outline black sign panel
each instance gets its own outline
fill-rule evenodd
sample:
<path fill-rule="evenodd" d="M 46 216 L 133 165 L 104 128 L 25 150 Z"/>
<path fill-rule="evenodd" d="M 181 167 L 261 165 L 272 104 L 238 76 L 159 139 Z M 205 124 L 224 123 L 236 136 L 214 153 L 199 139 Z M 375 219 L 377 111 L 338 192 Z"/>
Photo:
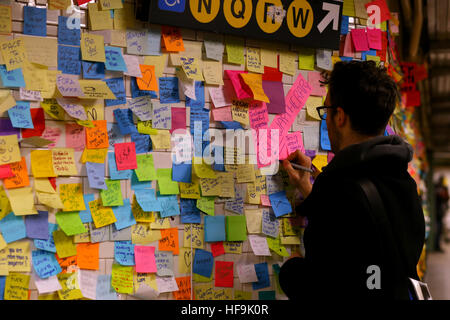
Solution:
<path fill-rule="evenodd" d="M 338 50 L 339 44 L 342 10 L 342 2 L 331 0 L 320 1 L 316 0 L 149 0 L 137 1 L 137 18 L 151 23 L 175 26 L 251 38 L 285 42 L 306 47 L 323 48 Z"/>

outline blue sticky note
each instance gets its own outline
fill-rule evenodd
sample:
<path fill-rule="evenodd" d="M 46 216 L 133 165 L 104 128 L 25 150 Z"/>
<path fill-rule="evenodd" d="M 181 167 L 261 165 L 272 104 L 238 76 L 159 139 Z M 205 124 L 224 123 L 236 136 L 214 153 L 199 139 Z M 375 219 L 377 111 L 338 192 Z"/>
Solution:
<path fill-rule="evenodd" d="M 75 47 L 60 45 L 58 45 L 58 70 L 62 71 L 62 73 L 66 74 L 81 75 L 81 54 L 80 47 Z"/>
<path fill-rule="evenodd" d="M 96 300 L 117 300 L 117 295 L 114 289 L 112 288 L 111 283 L 111 275 L 98 275 L 97 279 L 96 292 Z"/>
<path fill-rule="evenodd" d="M 136 154 L 146 153 L 152 150 L 152 145 L 151 140 L 149 135 L 145 134 L 135 133 L 131 133 L 131 141 L 135 143 Z"/>
<path fill-rule="evenodd" d="M 253 290 L 258 290 L 263 288 L 270 287 L 270 281 L 268 267 L 267 261 L 263 263 L 255 264 L 255 269 L 257 276 L 258 280 L 257 282 L 253 282 L 252 285 Z"/>
<path fill-rule="evenodd" d="M 196 123 L 201 126 L 200 127 L 201 131 L 199 132 L 201 136 L 199 141 L 203 141 L 203 134 L 208 131 L 210 125 L 210 121 L 209 110 L 206 110 L 202 108 L 200 109 L 196 109 L 196 110 L 191 108 L 190 111 L 190 125 L 191 135 L 194 135 Z M 205 139 L 206 141 L 206 136 Z"/>
<path fill-rule="evenodd" d="M 201 213 L 199 209 L 197 208 L 196 203 L 196 199 L 192 199 L 180 198 L 181 223 L 201 223 Z"/>
<path fill-rule="evenodd" d="M 142 189 L 140 190 L 135 190 L 134 193 L 135 196 L 137 201 L 144 212 L 158 211 L 158 212 L 162 211 L 162 209 L 161 202 L 157 200 L 154 189 Z"/>
<path fill-rule="evenodd" d="M 322 150 L 331 151 L 331 147 L 327 129 L 326 120 L 321 120 L 320 133 L 320 145 Z"/>
<path fill-rule="evenodd" d="M 115 241 L 114 244 L 114 255 L 115 261 L 116 261 L 121 265 L 127 266 L 131 266 L 135 265 L 134 244 L 133 245 L 131 241 Z"/>
<path fill-rule="evenodd" d="M 85 194 L 83 195 L 84 201 L 84 205 L 85 203 L 86 210 L 79 211 L 79 214 L 80 218 L 83 223 L 93 222 L 89 206 L 89 202 L 96 200 L 94 194 Z"/>
<path fill-rule="evenodd" d="M 272 207 L 276 217 L 279 217 L 283 215 L 288 214 L 292 212 L 292 208 L 290 203 L 286 196 L 286 192 L 285 191 L 281 191 L 279 192 L 270 194 L 269 196 Z"/>
<path fill-rule="evenodd" d="M 339 59 L 340 57 L 341 61 L 348 62 L 353 60 L 354 59 L 350 57 L 346 57 L 340 56 Z"/>
<path fill-rule="evenodd" d="M 349 17 L 343 15 L 341 21 L 341 34 L 343 35 L 347 34 L 349 30 Z"/>
<path fill-rule="evenodd" d="M 173 161 L 172 168 L 172 180 L 175 181 L 180 182 L 191 183 L 191 179 L 192 165 L 191 163 L 183 163 L 177 164 Z"/>
<path fill-rule="evenodd" d="M 204 228 L 205 242 L 211 242 L 226 241 L 225 220 L 225 216 L 209 216 L 205 215 L 204 218 Z"/>
<path fill-rule="evenodd" d="M 9 109 L 8 112 L 9 117 L 11 121 L 13 127 L 17 128 L 21 128 L 34 129 L 34 127 L 31 115 L 30 108 L 30 102 L 28 101 L 17 101 L 15 106 Z"/>
<path fill-rule="evenodd" d="M 105 75 L 105 67 L 103 62 L 96 62 L 82 61 L 83 74 L 83 78 L 88 79 L 104 79 Z"/>
<path fill-rule="evenodd" d="M 234 121 L 219 121 L 224 127 L 226 129 L 243 129 L 242 125 L 238 122 Z"/>
<path fill-rule="evenodd" d="M 47 8 L 41 8 L 29 6 L 25 6 L 23 9 L 24 20 L 23 31 L 24 34 L 29 35 L 39 36 L 46 37 L 47 35 Z"/>
<path fill-rule="evenodd" d="M 214 261 L 213 260 L 213 256 L 211 252 L 197 248 L 195 251 L 193 266 L 193 273 L 209 278 L 211 275 Z"/>
<path fill-rule="evenodd" d="M 19 87 L 24 87 L 26 86 L 25 81 L 23 75 L 22 69 L 20 68 L 8 71 L 6 70 L 6 66 L 4 65 L 0 65 L 0 76 L 4 87 L 10 87 L 14 88 Z"/>
<path fill-rule="evenodd" d="M 86 169 L 90 188 L 95 189 L 99 189 L 106 190 L 107 188 L 105 181 L 105 165 L 104 163 L 100 163 L 86 162 Z"/>
<path fill-rule="evenodd" d="M 152 185 L 152 182 L 150 181 L 139 181 L 135 172 L 133 171 L 135 170 L 130 170 L 132 171 L 131 182 L 131 189 L 137 191 L 135 190 L 151 189 Z"/>
<path fill-rule="evenodd" d="M 258 294 L 259 300 L 276 300 L 276 294 L 274 290 L 269 290 L 271 291 L 259 291 Z"/>
<path fill-rule="evenodd" d="M 124 170 L 118 171 L 117 168 L 115 156 L 114 152 L 108 152 L 108 164 L 110 179 L 113 180 L 127 180 L 131 178 L 133 170 Z"/>
<path fill-rule="evenodd" d="M 125 141 L 124 139 L 125 137 L 121 133 L 119 127 L 117 123 L 107 122 L 107 126 L 109 145 L 108 150 L 113 150 L 114 152 L 114 145 L 117 143 L 121 143 Z"/>
<path fill-rule="evenodd" d="M 10 243 L 24 238 L 26 237 L 26 229 L 23 217 L 21 216 L 15 216 L 13 212 L 11 212 L 3 218 L 0 222 L 0 231 L 2 234 L 6 243 Z"/>
<path fill-rule="evenodd" d="M 361 60 L 364 61 L 366 60 L 366 57 L 367 55 L 376 56 L 376 50 L 370 50 L 366 51 L 362 51 L 361 54 Z"/>
<path fill-rule="evenodd" d="M 103 81 L 105 81 L 110 89 L 114 94 L 116 97 L 116 99 L 105 99 L 105 102 L 106 106 L 114 106 L 124 104 L 126 104 L 126 94 L 124 82 L 123 77 L 119 77 L 117 78 L 106 79 Z"/>
<path fill-rule="evenodd" d="M 128 227 L 136 224 L 136 221 L 132 212 L 131 207 L 130 201 L 128 198 L 124 198 L 126 199 L 123 199 L 123 206 L 116 206 L 112 207 L 112 209 L 117 221 L 114 224 L 117 230 L 121 230 Z"/>
<path fill-rule="evenodd" d="M 203 109 L 205 105 L 205 96 L 204 83 L 201 81 L 195 81 L 195 95 L 196 99 L 195 100 L 190 98 L 186 96 L 186 106 L 188 106 L 192 109 L 196 110 L 201 109 Z"/>
<path fill-rule="evenodd" d="M 154 91 L 140 90 L 139 88 L 136 81 L 136 77 L 132 77 L 130 78 L 130 82 L 132 98 L 135 98 L 143 96 L 149 96 L 152 98 L 156 99 L 157 97 L 156 91 L 155 93 Z"/>
<path fill-rule="evenodd" d="M 171 216 L 180 215 L 180 209 L 176 195 L 160 195 L 158 191 L 157 199 L 159 200 L 162 209 L 160 212 L 160 217 L 163 218 Z"/>
<path fill-rule="evenodd" d="M 38 215 L 26 215 L 25 220 L 26 232 L 27 238 L 48 240 L 49 236 L 48 229 L 48 211 L 38 211 Z"/>
<path fill-rule="evenodd" d="M 117 47 L 105 46 L 105 57 L 106 59 L 105 66 L 107 70 L 127 72 L 127 67 L 122 54 L 121 48 Z"/>
<path fill-rule="evenodd" d="M 6 276 L 0 276 L 0 300 L 4 300 L 4 290 L 5 288 Z"/>
<path fill-rule="evenodd" d="M 57 224 L 49 223 L 48 226 L 49 233 L 49 237 L 48 240 L 35 239 L 34 242 L 35 247 L 39 249 L 51 252 L 56 253 L 56 248 L 54 242 L 53 236 L 53 232 L 57 230 L 58 229 L 58 225 Z"/>
<path fill-rule="evenodd" d="M 160 77 L 159 80 L 159 87 L 160 103 L 164 104 L 169 103 L 176 103 L 180 102 L 179 93 L 178 78 L 176 77 Z"/>
<path fill-rule="evenodd" d="M 80 46 L 80 39 L 81 35 L 80 24 L 80 18 L 71 18 L 63 16 L 58 16 L 58 44 Z"/>
<path fill-rule="evenodd" d="M 131 109 L 115 109 L 113 112 L 121 133 L 121 134 L 125 135 L 133 133 L 137 133 L 137 129 L 136 126 L 133 121 L 133 114 Z"/>
<path fill-rule="evenodd" d="M 36 273 L 41 279 L 45 279 L 52 276 L 56 275 L 62 271 L 62 270 L 56 258 L 54 253 L 42 250 L 32 250 L 32 261 L 33 267 Z"/>

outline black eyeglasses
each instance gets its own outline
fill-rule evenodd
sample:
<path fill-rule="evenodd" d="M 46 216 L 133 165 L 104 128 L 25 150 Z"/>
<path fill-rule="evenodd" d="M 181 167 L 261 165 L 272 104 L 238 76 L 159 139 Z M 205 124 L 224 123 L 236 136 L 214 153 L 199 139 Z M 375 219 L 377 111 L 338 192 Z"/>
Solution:
<path fill-rule="evenodd" d="M 327 113 L 327 109 L 330 108 L 336 109 L 338 107 L 334 106 L 318 106 L 320 107 L 316 107 L 316 109 L 320 118 L 323 120 L 326 120 Z"/>

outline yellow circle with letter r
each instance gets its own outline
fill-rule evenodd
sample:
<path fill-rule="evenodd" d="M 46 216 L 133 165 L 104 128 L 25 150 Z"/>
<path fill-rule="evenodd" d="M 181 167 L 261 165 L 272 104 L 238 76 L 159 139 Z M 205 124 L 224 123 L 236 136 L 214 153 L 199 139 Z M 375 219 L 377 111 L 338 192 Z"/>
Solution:
<path fill-rule="evenodd" d="M 245 26 L 249 21 L 252 15 L 253 7 L 252 0 L 224 0 L 223 9 L 224 15 L 227 21 L 232 27 L 237 28 L 241 28 Z"/>
<path fill-rule="evenodd" d="M 304 37 L 308 35 L 312 27 L 314 18 L 312 8 L 309 3 L 305 0 L 294 0 L 290 5 L 287 11 L 286 18 L 287 24 L 290 31 L 294 36 L 300 38 Z"/>
<path fill-rule="evenodd" d="M 189 2 L 191 13 L 196 20 L 201 23 L 208 23 L 215 19 L 219 11 L 220 7 L 220 2 L 222 1 L 216 0 L 189 0 Z"/>
<path fill-rule="evenodd" d="M 256 6 L 256 19 L 258 24 L 262 31 L 266 33 L 273 33 L 277 31 L 280 27 L 283 21 L 281 17 L 278 18 L 270 15 L 270 11 L 275 9 L 270 9 L 277 7 L 283 9 L 283 4 L 282 6 L 281 0 L 259 0 Z"/>

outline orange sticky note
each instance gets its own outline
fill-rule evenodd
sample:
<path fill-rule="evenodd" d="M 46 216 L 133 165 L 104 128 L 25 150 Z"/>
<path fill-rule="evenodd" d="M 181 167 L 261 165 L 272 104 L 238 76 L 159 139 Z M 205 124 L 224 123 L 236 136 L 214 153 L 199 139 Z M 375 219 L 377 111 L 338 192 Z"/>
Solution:
<path fill-rule="evenodd" d="M 183 41 L 180 30 L 178 27 L 168 26 L 162 26 L 162 35 L 165 47 L 167 51 L 175 52 L 184 51 L 185 51 Z"/>
<path fill-rule="evenodd" d="M 26 162 L 25 157 L 22 157 L 21 161 L 9 164 L 11 170 L 14 175 L 13 177 L 7 178 L 4 179 L 4 185 L 6 189 L 16 188 L 29 186 L 30 185 Z"/>
<path fill-rule="evenodd" d="M 77 264 L 80 269 L 99 270 L 99 243 L 77 243 Z"/>
<path fill-rule="evenodd" d="M 139 88 L 139 89 L 143 90 L 152 91 L 158 91 L 158 85 L 157 80 L 155 74 L 155 66 L 151 65 L 140 65 L 140 69 L 142 74 L 142 78 L 136 78 L 137 84 Z"/>
<path fill-rule="evenodd" d="M 168 229 L 161 229 L 161 238 L 159 242 L 158 250 L 163 251 L 172 251 L 174 255 L 178 255 L 179 253 L 178 228 L 170 228 Z"/>
<path fill-rule="evenodd" d="M 93 121 L 94 128 L 85 127 L 86 135 L 86 145 L 87 149 L 99 149 L 108 148 L 109 144 L 107 128 L 107 120 L 97 120 Z"/>
<path fill-rule="evenodd" d="M 190 275 L 185 277 L 178 277 L 174 279 L 176 280 L 179 290 L 175 292 L 174 290 L 173 295 L 176 300 L 191 300 L 191 279 Z"/>

